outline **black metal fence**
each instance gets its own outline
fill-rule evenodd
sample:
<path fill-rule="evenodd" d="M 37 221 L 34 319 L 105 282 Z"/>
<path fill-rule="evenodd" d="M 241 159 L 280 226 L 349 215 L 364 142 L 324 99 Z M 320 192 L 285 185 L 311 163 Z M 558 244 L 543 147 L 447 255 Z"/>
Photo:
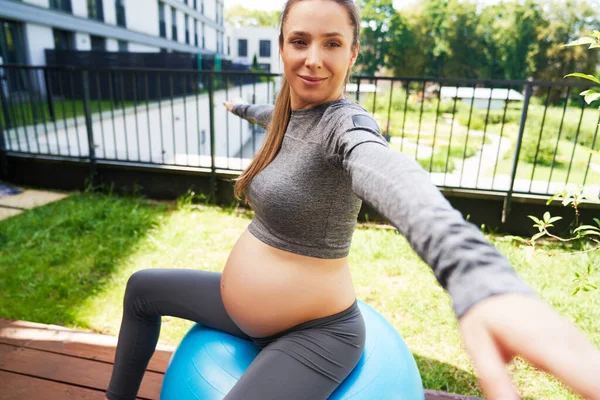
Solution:
<path fill-rule="evenodd" d="M 14 153 L 67 158 L 89 163 L 92 170 L 97 162 L 112 161 L 172 166 L 176 168 L 194 168 L 214 174 L 218 170 L 242 171 L 261 146 L 265 134 L 263 130 L 228 113 L 221 104 L 226 98 L 241 97 L 252 103 L 274 103 L 281 78 L 275 74 L 156 69 L 4 66 L 0 70 L 0 154 Z M 582 185 L 596 195 L 600 190 L 600 163 L 598 131 L 600 116 L 596 105 L 587 105 L 578 93 L 589 85 L 585 82 L 565 81 L 555 82 L 401 78 L 354 76 L 347 88 L 347 94 L 373 114 L 393 149 L 407 153 L 416 158 L 429 173 L 433 182 L 441 187 L 505 193 L 507 209 L 513 194 L 551 195 L 569 184 Z"/>

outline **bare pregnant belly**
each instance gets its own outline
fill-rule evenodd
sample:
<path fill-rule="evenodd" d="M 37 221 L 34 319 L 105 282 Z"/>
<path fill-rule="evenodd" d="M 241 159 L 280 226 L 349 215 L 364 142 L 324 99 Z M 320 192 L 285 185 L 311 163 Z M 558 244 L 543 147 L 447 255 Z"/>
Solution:
<path fill-rule="evenodd" d="M 301 323 L 337 313 L 350 307 L 356 298 L 346 258 L 334 259 L 323 259 L 295 254 L 269 246 L 258 239 L 246 230 L 237 241 L 227 261 L 221 280 L 221 294 L 227 312 L 240 329 L 250 336 L 255 337 L 269 336 Z"/>

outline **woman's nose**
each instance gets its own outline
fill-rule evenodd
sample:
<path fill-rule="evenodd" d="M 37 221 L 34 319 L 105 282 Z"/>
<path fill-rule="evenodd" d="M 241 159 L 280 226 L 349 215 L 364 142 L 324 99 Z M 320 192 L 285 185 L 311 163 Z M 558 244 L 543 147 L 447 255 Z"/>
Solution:
<path fill-rule="evenodd" d="M 306 67 L 312 69 L 319 68 L 323 65 L 322 64 L 319 46 L 311 46 L 308 51 L 306 56 L 305 65 Z"/>

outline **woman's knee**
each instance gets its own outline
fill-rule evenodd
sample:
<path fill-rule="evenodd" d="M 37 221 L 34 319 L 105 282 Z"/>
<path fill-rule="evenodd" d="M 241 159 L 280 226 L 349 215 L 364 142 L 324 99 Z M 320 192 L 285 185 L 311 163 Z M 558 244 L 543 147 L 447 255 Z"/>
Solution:
<path fill-rule="evenodd" d="M 124 298 L 124 307 L 131 310 L 139 317 L 143 316 L 148 314 L 150 303 L 150 296 L 153 291 L 156 290 L 156 285 L 159 284 L 159 271 L 154 269 L 145 269 L 133 273 L 129 278 L 126 287 Z"/>

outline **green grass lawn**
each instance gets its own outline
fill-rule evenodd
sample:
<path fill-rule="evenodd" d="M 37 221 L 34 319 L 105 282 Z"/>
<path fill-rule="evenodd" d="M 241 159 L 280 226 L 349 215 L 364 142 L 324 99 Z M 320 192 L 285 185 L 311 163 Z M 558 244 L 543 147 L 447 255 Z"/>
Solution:
<path fill-rule="evenodd" d="M 152 202 L 132 197 L 78 194 L 0 222 L 0 317 L 83 328 L 117 336 L 121 318 L 123 293 L 128 277 L 135 271 L 146 268 L 186 268 L 221 271 L 231 248 L 250 221 L 251 213 L 205 205 L 176 207 L 171 203 Z M 473 370 L 461 342 L 448 295 L 436 282 L 430 270 L 412 251 L 403 237 L 392 229 L 358 227 L 354 235 L 350 263 L 358 298 L 370 304 L 388 319 L 402 335 L 415 356 L 426 388 L 477 396 L 481 396 Z M 596 345 L 600 346 L 600 291 L 582 292 L 572 296 L 575 287 L 572 281 L 574 271 L 584 272 L 588 265 L 596 266 L 590 281 L 600 287 L 599 251 L 568 256 L 555 246 L 552 251 L 562 253 L 552 256 L 519 246 L 505 237 L 489 237 L 510 260 L 524 280 L 560 312 L 580 327 Z M 525 399 L 579 399 L 558 382 L 518 359 L 511 368 L 516 383 Z M 175 346 L 191 326 L 192 322 L 166 317 L 159 342 Z"/>

